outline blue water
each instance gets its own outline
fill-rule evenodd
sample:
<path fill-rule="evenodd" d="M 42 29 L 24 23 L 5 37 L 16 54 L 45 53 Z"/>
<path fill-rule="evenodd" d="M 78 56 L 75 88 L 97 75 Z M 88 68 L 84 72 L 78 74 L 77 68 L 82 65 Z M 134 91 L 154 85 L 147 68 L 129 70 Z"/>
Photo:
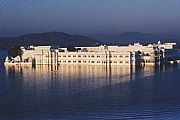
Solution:
<path fill-rule="evenodd" d="M 38 66 L 34 67 L 30 66 L 4 66 L 3 62 L 5 55 L 5 51 L 0 51 L 0 119 L 5 120 L 35 120 L 33 119 L 42 120 L 57 120 L 61 119 L 65 120 L 74 119 L 80 120 L 93 119 L 97 120 L 112 119 L 117 119 L 158 120 L 173 120 L 180 119 L 180 65 L 176 64 L 172 65 L 155 66 L 139 68 L 124 67 L 86 66 L 77 66 L 73 65 L 59 66 Z"/>

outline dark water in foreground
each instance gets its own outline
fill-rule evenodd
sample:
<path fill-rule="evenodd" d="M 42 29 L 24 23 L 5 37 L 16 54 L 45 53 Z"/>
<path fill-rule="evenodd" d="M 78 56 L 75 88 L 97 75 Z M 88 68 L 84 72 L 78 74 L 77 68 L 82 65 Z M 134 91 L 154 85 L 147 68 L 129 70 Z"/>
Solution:
<path fill-rule="evenodd" d="M 55 67 L 47 66 L 36 66 L 36 68 L 32 68 L 31 66 L 27 66 L 17 67 L 19 66 L 11 67 L 3 66 L 1 56 L 0 73 L 0 119 L 18 119 L 16 120 L 25 119 L 50 119 L 54 120 L 63 119 L 83 119 L 81 120 L 90 119 L 132 119 L 163 120 L 180 119 L 180 67 L 178 64 L 174 65 L 167 65 L 155 67 L 134 68 L 126 67 L 111 67 L 111 68 L 103 66 L 70 66 L 72 65 Z M 0 53 L 2 57 L 4 55 Z"/>

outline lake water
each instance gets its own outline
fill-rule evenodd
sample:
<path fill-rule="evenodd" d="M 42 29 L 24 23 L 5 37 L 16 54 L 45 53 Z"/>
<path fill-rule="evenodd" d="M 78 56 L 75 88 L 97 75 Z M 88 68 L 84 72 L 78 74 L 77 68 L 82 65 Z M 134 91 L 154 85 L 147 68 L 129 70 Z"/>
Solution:
<path fill-rule="evenodd" d="M 4 120 L 8 119 L 17 120 L 31 120 L 35 119 L 40 120 L 44 120 L 74 119 L 80 120 L 93 119 L 97 120 L 112 119 L 126 119 L 149 120 L 180 119 L 180 65 L 176 64 L 172 65 L 155 66 L 138 68 L 130 67 L 122 67 L 118 66 L 114 67 L 98 66 L 74 66 L 70 65 L 64 66 L 38 66 L 34 67 L 30 66 L 4 66 L 3 62 L 6 52 L 4 51 L 0 51 L 0 119 Z"/>

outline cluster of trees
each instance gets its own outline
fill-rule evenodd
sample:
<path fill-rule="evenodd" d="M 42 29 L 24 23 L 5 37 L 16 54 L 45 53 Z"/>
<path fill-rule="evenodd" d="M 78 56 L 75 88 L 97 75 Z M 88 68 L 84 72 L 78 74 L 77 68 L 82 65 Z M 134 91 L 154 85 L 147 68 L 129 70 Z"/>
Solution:
<path fill-rule="evenodd" d="M 8 55 L 14 58 L 18 56 L 22 57 L 20 56 L 22 56 L 22 51 L 20 47 L 11 47 L 13 48 L 9 48 L 8 51 Z"/>

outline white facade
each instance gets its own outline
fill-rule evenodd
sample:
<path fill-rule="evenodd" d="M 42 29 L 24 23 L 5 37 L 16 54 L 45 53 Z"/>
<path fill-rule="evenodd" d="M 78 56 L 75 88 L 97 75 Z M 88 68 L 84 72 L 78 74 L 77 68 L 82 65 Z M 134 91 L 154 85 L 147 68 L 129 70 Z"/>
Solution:
<path fill-rule="evenodd" d="M 58 63 L 61 64 L 81 64 L 98 65 L 131 65 L 132 63 L 132 53 L 130 52 L 114 52 L 104 51 L 100 51 L 98 52 L 59 52 L 58 55 Z"/>

